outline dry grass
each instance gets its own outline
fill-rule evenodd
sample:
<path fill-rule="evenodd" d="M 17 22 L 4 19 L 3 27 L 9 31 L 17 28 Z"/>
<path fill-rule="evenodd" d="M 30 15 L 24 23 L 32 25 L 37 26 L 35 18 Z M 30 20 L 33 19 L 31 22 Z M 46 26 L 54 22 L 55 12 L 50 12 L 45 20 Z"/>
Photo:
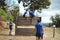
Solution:
<path fill-rule="evenodd" d="M 8 34 L 6 35 L 0 35 L 0 40 L 35 40 L 35 36 L 9 36 L 8 33 L 10 31 L 6 30 L 3 30 L 2 33 L 0 33 L 1 34 Z M 49 27 L 51 28 L 45 27 L 44 28 L 44 40 L 60 40 L 60 32 L 57 30 L 60 29 L 60 28 L 56 28 L 55 35 L 54 39 L 53 36 L 53 28 Z"/>

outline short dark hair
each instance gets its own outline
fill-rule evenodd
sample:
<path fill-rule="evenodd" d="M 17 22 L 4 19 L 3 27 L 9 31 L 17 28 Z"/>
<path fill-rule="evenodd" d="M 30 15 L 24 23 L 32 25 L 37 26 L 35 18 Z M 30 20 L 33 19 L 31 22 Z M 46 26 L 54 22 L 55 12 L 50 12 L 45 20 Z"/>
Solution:
<path fill-rule="evenodd" d="M 12 21 L 12 19 L 9 20 Z"/>
<path fill-rule="evenodd" d="M 41 22 L 39 19 L 37 21 L 38 23 Z"/>

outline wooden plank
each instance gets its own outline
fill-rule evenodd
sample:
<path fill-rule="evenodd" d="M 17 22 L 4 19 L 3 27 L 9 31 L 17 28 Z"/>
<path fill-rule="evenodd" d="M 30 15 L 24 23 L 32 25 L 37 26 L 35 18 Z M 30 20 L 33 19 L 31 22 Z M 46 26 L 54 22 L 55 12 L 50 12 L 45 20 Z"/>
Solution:
<path fill-rule="evenodd" d="M 23 27 L 27 26 L 30 27 L 28 26 L 35 25 L 37 22 L 38 18 L 36 17 L 32 18 L 28 17 L 29 18 L 23 17 L 17 17 L 16 20 L 16 24 L 15 35 L 19 35 L 28 36 L 34 36 L 34 31 L 33 33 L 34 28 L 18 28 L 18 26 L 25 26 Z"/>
<path fill-rule="evenodd" d="M 34 36 L 34 29 L 32 28 L 18 28 L 16 32 L 16 35 L 19 36 Z"/>
<path fill-rule="evenodd" d="M 37 19 L 39 18 L 35 17 L 33 18 L 27 17 L 29 18 L 23 17 L 17 17 L 17 22 L 16 20 L 17 24 L 15 25 L 19 26 L 23 26 L 23 25 L 27 26 L 28 25 L 35 25 L 33 24 L 37 23 Z"/>

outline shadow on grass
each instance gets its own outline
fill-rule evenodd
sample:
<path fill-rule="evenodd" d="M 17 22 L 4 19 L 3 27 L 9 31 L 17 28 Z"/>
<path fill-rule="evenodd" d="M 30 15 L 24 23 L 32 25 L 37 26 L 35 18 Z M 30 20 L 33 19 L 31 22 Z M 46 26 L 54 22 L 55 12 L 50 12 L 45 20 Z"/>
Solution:
<path fill-rule="evenodd" d="M 16 33 L 15 31 L 15 35 L 4 34 L 0 34 L 0 36 L 35 36 L 34 29 L 35 28 L 17 28 Z"/>
<path fill-rule="evenodd" d="M 0 36 L 9 36 L 9 34 L 0 34 Z"/>
<path fill-rule="evenodd" d="M 4 34 L 0 34 L 0 36 L 16 36 L 14 35 Z"/>
<path fill-rule="evenodd" d="M 57 29 L 56 27 L 56 32 L 60 34 L 60 27 L 58 27 Z"/>

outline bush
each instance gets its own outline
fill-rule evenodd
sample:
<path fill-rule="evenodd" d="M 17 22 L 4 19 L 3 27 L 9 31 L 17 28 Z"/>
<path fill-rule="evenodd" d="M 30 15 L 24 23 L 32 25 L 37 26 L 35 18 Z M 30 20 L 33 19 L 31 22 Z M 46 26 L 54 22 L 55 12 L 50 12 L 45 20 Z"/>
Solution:
<path fill-rule="evenodd" d="M 3 20 L 6 21 L 10 21 L 8 20 L 13 19 L 13 17 L 10 13 L 6 12 L 2 9 L 0 7 L 0 17 L 3 16 L 4 17 Z"/>

